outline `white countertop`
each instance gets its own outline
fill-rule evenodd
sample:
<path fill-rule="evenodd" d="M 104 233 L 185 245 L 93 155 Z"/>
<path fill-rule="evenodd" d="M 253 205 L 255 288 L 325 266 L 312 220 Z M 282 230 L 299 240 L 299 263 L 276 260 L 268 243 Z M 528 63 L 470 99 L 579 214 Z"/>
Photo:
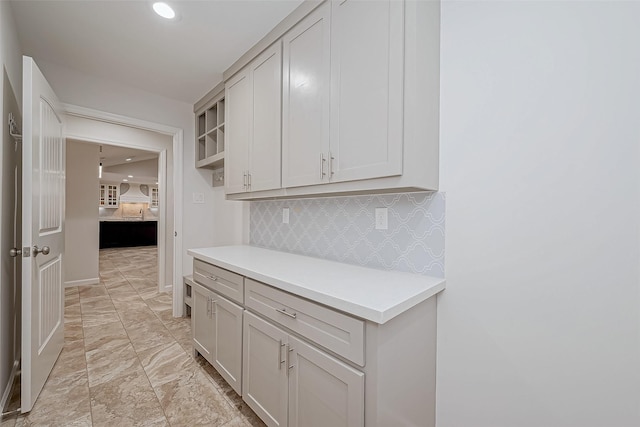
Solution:
<path fill-rule="evenodd" d="M 421 302 L 433 296 L 445 288 L 445 279 L 402 272 L 380 270 L 250 246 L 224 246 L 207 248 L 189 249 L 187 253 L 196 258 L 253 279 L 379 324 L 384 323 Z"/>

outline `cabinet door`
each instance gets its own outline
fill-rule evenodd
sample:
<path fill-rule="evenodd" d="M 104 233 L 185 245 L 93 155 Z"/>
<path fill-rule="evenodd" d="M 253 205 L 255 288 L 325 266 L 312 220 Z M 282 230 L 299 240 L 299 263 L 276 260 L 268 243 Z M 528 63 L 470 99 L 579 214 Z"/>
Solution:
<path fill-rule="evenodd" d="M 109 207 L 118 207 L 119 203 L 119 187 L 116 185 L 107 185 L 106 188 L 107 193 L 107 197 L 106 206 Z"/>
<path fill-rule="evenodd" d="M 282 73 L 281 54 L 281 43 L 277 42 L 255 59 L 250 65 L 253 89 L 252 122 L 249 153 L 249 191 L 257 191 L 281 188 L 281 77 Z M 228 113 L 233 115 L 233 110 Z M 233 140 L 228 143 L 233 145 Z"/>
<path fill-rule="evenodd" d="M 104 184 L 100 184 L 99 189 L 99 206 L 101 207 L 105 206 L 106 202 L 106 188 Z"/>
<path fill-rule="evenodd" d="M 283 74 L 282 175 L 282 187 L 292 187 L 316 184 L 328 181 L 327 170 L 327 159 L 329 147 L 330 38 L 330 2 L 320 6 L 283 36 Z"/>
<path fill-rule="evenodd" d="M 321 351 L 293 337 L 289 337 L 291 371 L 289 377 L 289 426 L 294 427 L 359 427 L 364 426 L 364 374 L 352 368 Z"/>
<path fill-rule="evenodd" d="M 252 94 L 251 77 L 248 69 L 243 69 L 226 84 L 225 99 L 226 132 L 225 159 L 225 189 L 228 194 L 245 192 L 247 182 L 246 177 L 249 167 L 248 163 L 249 155 L 250 132 L 252 109 Z"/>
<path fill-rule="evenodd" d="M 264 422 L 270 427 L 287 426 L 287 368 L 286 364 L 287 356 L 286 352 L 287 334 L 280 329 L 246 311 L 244 317 L 243 345 L 244 350 L 243 359 L 243 378 L 242 383 L 243 399 Z"/>
<path fill-rule="evenodd" d="M 403 127 L 403 25 L 404 2 L 393 0 L 359 1 L 354 0 L 332 0 L 331 23 L 331 129 L 332 181 L 345 181 L 398 175 L 402 174 Z"/>
<path fill-rule="evenodd" d="M 217 296 L 213 304 L 213 308 L 215 319 L 215 329 L 214 334 L 215 340 L 213 362 L 212 364 L 221 375 L 232 387 L 239 394 L 241 394 L 242 350 L 242 318 L 243 308 L 231 302 L 220 296 Z"/>
<path fill-rule="evenodd" d="M 214 293 L 198 284 L 194 283 L 192 290 L 192 314 L 191 318 L 192 324 L 192 333 L 194 350 L 201 354 L 209 363 L 213 364 L 215 343 L 215 318 L 213 315 L 212 301 L 216 299 Z"/>

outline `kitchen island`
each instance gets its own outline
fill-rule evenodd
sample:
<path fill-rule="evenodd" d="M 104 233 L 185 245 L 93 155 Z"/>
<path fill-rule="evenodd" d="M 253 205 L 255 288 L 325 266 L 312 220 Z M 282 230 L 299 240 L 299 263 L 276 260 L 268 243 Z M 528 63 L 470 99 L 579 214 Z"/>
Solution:
<path fill-rule="evenodd" d="M 123 219 L 105 220 L 101 219 L 99 230 L 99 249 L 109 248 L 147 246 L 152 246 L 157 245 L 157 220 L 128 219 Z"/>

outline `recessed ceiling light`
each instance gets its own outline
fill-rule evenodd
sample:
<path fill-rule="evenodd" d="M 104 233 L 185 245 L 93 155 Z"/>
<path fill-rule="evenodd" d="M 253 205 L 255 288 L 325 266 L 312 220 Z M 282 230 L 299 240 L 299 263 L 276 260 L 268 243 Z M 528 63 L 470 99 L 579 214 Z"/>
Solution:
<path fill-rule="evenodd" d="M 128 175 L 128 178 L 133 178 L 133 176 L 132 175 Z"/>
<path fill-rule="evenodd" d="M 126 159 L 124 160 L 128 162 L 132 160 L 132 158 L 126 158 Z"/>
<path fill-rule="evenodd" d="M 155 2 L 153 5 L 153 10 L 160 16 L 166 19 L 173 19 L 177 16 L 176 15 L 175 11 L 167 3 L 163 2 Z"/>
<path fill-rule="evenodd" d="M 156 185 L 158 185 L 158 182 L 155 182 Z"/>
<path fill-rule="evenodd" d="M 128 179 L 123 179 L 123 182 L 128 182 Z"/>

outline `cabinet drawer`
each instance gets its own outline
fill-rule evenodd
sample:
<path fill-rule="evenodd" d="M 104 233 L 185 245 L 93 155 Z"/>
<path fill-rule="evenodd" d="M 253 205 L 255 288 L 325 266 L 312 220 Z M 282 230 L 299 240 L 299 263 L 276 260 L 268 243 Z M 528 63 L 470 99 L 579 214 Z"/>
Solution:
<path fill-rule="evenodd" d="M 364 322 L 331 309 L 247 278 L 245 282 L 245 306 L 282 325 L 310 340 L 361 366 L 364 366 Z"/>
<path fill-rule="evenodd" d="M 234 273 L 196 259 L 194 259 L 193 270 L 193 280 L 241 304 L 243 303 L 243 296 L 244 280 L 243 276 Z"/>

